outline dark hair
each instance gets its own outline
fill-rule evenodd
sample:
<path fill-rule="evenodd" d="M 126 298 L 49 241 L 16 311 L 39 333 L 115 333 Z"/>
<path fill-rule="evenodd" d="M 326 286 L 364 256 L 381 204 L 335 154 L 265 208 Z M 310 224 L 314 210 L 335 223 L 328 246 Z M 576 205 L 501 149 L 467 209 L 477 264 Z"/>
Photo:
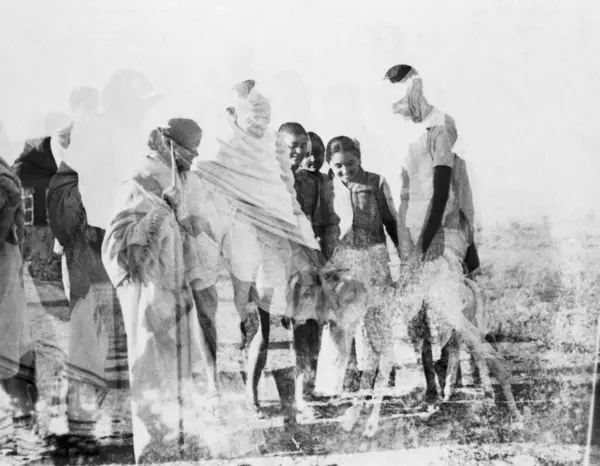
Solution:
<path fill-rule="evenodd" d="M 187 149 L 192 151 L 197 149 L 197 144 L 199 144 L 202 138 L 203 132 L 199 125 L 194 120 L 186 118 L 173 118 L 168 121 L 167 134 L 174 142 Z"/>
<path fill-rule="evenodd" d="M 330 163 L 331 158 L 335 153 L 342 152 L 354 152 L 358 159 L 361 159 L 361 154 L 360 145 L 358 141 L 352 138 L 345 136 L 337 136 L 330 140 L 327 146 L 326 151 L 326 161 Z"/>
<path fill-rule="evenodd" d="M 285 133 L 295 135 L 304 135 L 308 137 L 308 134 L 302 125 L 296 122 L 286 122 L 279 127 L 278 133 Z"/>
<path fill-rule="evenodd" d="M 405 64 L 400 64 L 392 67 L 387 71 L 384 77 L 384 80 L 388 80 L 392 83 L 396 83 L 401 82 L 409 77 L 414 74 L 416 74 L 416 70 L 412 66 Z"/>
<path fill-rule="evenodd" d="M 323 141 L 319 135 L 313 132 L 309 131 L 308 134 L 313 149 L 313 151 L 315 147 L 319 147 L 322 151 L 324 154 L 325 150 L 325 146 L 323 142 Z"/>

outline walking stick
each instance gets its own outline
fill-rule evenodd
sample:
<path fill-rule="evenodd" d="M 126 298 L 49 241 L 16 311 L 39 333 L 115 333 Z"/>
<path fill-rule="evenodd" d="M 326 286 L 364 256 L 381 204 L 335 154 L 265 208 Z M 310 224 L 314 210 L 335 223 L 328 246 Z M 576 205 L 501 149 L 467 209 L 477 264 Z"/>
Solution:
<path fill-rule="evenodd" d="M 183 462 L 184 450 L 184 433 L 183 410 L 182 383 L 181 339 L 181 327 L 180 329 L 181 311 L 178 303 L 176 306 L 176 347 L 177 369 L 177 386 L 178 408 L 178 429 L 179 431 L 178 442 L 180 458 Z M 177 189 L 177 171 L 173 145 L 173 141 L 170 142 L 171 162 L 172 186 Z M 175 273 L 175 282 L 179 285 L 178 268 L 179 264 L 178 263 L 177 251 L 175 251 L 174 261 Z"/>

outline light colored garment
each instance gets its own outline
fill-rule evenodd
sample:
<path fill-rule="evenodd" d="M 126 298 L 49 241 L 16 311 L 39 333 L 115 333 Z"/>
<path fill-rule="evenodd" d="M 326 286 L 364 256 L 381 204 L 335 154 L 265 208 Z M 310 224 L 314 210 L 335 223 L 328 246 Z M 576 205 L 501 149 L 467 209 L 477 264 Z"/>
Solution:
<path fill-rule="evenodd" d="M 146 144 L 146 137 L 139 129 L 125 125 L 114 119 L 101 115 L 94 115 L 78 122 L 73 128 L 69 147 L 60 154 L 63 159 L 79 176 L 78 186 L 82 201 L 86 209 L 87 221 L 90 226 L 106 229 L 114 206 L 114 194 L 117 190 L 120 183 L 129 178 L 136 164 L 145 152 Z"/>
<path fill-rule="evenodd" d="M 193 173 L 189 179 L 190 198 L 195 201 L 189 205 L 190 218 L 198 235 L 194 239 L 197 252 L 202 261 L 203 266 L 196 281 L 191 285 L 196 289 L 203 289 L 215 284 L 219 273 L 220 257 L 223 258 L 226 268 L 241 281 L 251 282 L 255 281 L 260 288 L 273 288 L 285 286 L 289 272 L 289 264 L 292 252 L 289 241 L 282 237 L 261 229 L 239 208 L 237 203 L 221 190 L 207 182 L 202 173 Z"/>
<path fill-rule="evenodd" d="M 19 359 L 30 350 L 33 344 L 27 312 L 26 300 L 22 278 L 22 259 L 18 246 L 5 242 L 0 247 L 0 268 L 1 272 L 0 277 L 0 329 L 2 337 L 0 344 L 0 379 L 10 378 L 19 371 Z"/>
<path fill-rule="evenodd" d="M 15 417 L 30 415 L 34 405 L 31 399 L 30 385 L 35 387 L 32 331 L 30 324 L 24 287 L 22 250 L 23 244 L 23 214 L 21 204 L 21 186 L 18 179 L 12 172 L 4 159 L 0 156 L 0 448 L 9 440 L 15 426 Z M 5 383 L 5 379 L 12 379 L 9 383 Z"/>
<path fill-rule="evenodd" d="M 131 180 L 123 184 L 117 198 L 118 206 L 106 234 L 103 246 L 103 260 L 109 275 L 117 290 L 126 326 L 130 378 L 135 462 L 178 459 L 177 439 L 180 414 L 188 420 L 184 424 L 186 444 L 197 442 L 205 435 L 204 428 L 191 427 L 189 415 L 196 415 L 201 406 L 192 402 L 196 395 L 202 395 L 202 388 L 193 381 L 192 374 L 202 374 L 205 367 L 204 347 L 197 314 L 188 284 L 198 278 L 194 264 L 195 254 L 185 254 L 187 235 L 181 227 L 187 221 L 179 215 L 185 211 L 188 197 L 184 178 L 177 181 L 183 193 L 182 209 L 175 214 L 161 197 L 162 192 L 171 185 L 171 169 L 156 156 L 148 155 Z"/>
<path fill-rule="evenodd" d="M 403 184 L 401 196 L 402 200 L 400 208 L 400 224 L 408 227 L 414 242 L 418 242 L 428 217 L 433 191 L 433 178 L 434 168 L 438 166 L 454 167 L 454 155 L 451 150 L 454 142 L 446 127 L 446 115 L 434 107 L 430 113 L 419 126 L 420 130 L 409 145 L 408 151 L 403 163 Z M 450 215 L 457 215 L 458 211 L 454 190 L 451 189 L 443 217 L 443 225 L 447 222 Z"/>
<path fill-rule="evenodd" d="M 0 336 L 0 379 L 13 377 L 19 371 L 19 359 L 31 349 L 32 345 L 23 280 L 22 239 L 23 219 L 20 194 L 21 186 L 18 180 L 4 160 L 0 156 L 0 235 L 7 237 L 0 244 Z"/>
<path fill-rule="evenodd" d="M 189 181 L 190 196 L 193 201 L 189 206 L 190 219 L 194 226 L 196 247 L 203 264 L 201 278 L 192 285 L 196 289 L 202 289 L 215 284 L 217 277 L 219 256 L 223 256 L 227 269 L 238 279 L 245 282 L 255 282 L 259 290 L 273 288 L 284 290 L 291 272 L 292 242 L 317 250 L 319 246 L 310 223 L 302 211 L 297 201 L 291 167 L 276 136 L 268 130 L 261 139 L 251 135 L 239 128 L 232 117 L 226 116 L 223 121 L 222 131 L 218 139 L 219 149 L 213 159 L 195 159 Z"/>
<path fill-rule="evenodd" d="M 60 153 L 63 159 L 78 175 L 79 179 L 78 186 L 82 201 L 86 209 L 87 221 L 89 225 L 105 229 L 112 206 L 109 192 L 113 193 L 117 183 L 117 156 L 112 139 L 110 123 L 106 117 L 99 115 L 79 123 L 73 128 L 69 147 Z"/>
<path fill-rule="evenodd" d="M 272 131 L 267 131 L 261 139 L 248 134 L 238 127 L 232 117 L 224 116 L 221 133 L 218 139 L 220 148 L 215 156 L 211 160 L 205 159 L 195 161 L 192 170 L 203 178 L 203 182 L 220 190 L 238 210 L 239 215 L 247 217 L 250 223 L 260 230 L 282 238 L 304 244 L 315 249 L 320 249 L 310 224 L 297 202 L 290 162 L 285 159 L 282 143 Z"/>

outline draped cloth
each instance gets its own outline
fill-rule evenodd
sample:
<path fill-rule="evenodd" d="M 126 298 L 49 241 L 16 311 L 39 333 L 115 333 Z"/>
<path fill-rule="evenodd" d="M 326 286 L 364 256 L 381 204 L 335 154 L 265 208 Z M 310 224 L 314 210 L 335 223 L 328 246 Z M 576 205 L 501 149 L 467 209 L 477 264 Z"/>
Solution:
<path fill-rule="evenodd" d="M 192 238 L 194 234 L 188 215 L 189 194 L 186 177 L 178 174 L 176 181 L 182 193 L 181 207 L 174 212 L 162 198 L 162 192 L 172 184 L 171 169 L 160 154 L 153 151 L 142 162 L 140 168 L 134 171 L 132 179 L 123 183 L 117 195 L 117 205 L 103 242 L 103 261 L 110 277 L 117 290 L 123 311 L 127 336 L 135 456 L 137 462 L 171 461 L 179 459 L 178 439 L 180 415 L 183 419 L 183 433 L 186 458 L 197 459 L 205 447 L 213 451 L 243 440 L 244 420 L 239 417 L 215 428 L 215 420 L 205 408 L 208 388 L 204 377 L 206 366 L 206 347 L 189 284 L 197 280 L 200 272 Z M 237 438 L 230 437 L 233 429 Z"/>
<path fill-rule="evenodd" d="M 282 143 L 274 133 L 267 131 L 260 139 L 241 129 L 231 115 L 225 115 L 218 138 L 219 148 L 212 158 L 195 158 L 190 175 L 190 190 L 193 201 L 190 205 L 190 218 L 197 233 L 196 242 L 199 256 L 203 258 L 204 277 L 196 283 L 195 288 L 201 289 L 216 283 L 218 268 L 218 257 L 223 256 L 226 267 L 238 279 L 245 282 L 255 282 L 258 289 L 275 289 L 273 303 L 280 303 L 284 297 L 288 279 L 299 263 L 293 251 L 303 247 L 318 251 L 319 247 L 310 223 L 297 202 L 290 162 L 286 157 Z M 269 312 L 283 314 L 287 312 L 285 304 L 270 306 Z"/>
<path fill-rule="evenodd" d="M 22 260 L 23 234 L 23 214 L 21 204 L 20 184 L 18 178 L 14 175 L 5 161 L 0 157 L 0 242 L 0 320 L 0 380 L 12 377 L 19 372 L 20 360 L 31 348 L 32 344 L 23 280 Z"/>
<path fill-rule="evenodd" d="M 0 157 L 0 338 L 0 449 L 4 442 L 9 440 L 15 426 L 15 417 L 20 416 L 29 416 L 36 398 L 34 346 L 27 307 L 23 278 L 23 262 L 22 258 L 23 244 L 24 222 L 21 200 L 21 184 L 2 157 Z"/>
<path fill-rule="evenodd" d="M 70 303 L 69 342 L 67 361 L 64 374 L 68 379 L 67 414 L 71 434 L 91 435 L 99 415 L 99 401 L 107 392 L 109 388 L 127 388 L 128 383 L 125 360 L 126 346 L 121 313 L 116 293 L 107 275 L 101 260 L 100 250 L 104 231 L 87 225 L 87 210 L 83 204 L 79 187 L 79 174 L 63 160 L 49 185 L 48 196 L 49 223 L 53 233 L 63 248 L 63 285 Z"/>
<path fill-rule="evenodd" d="M 213 159 L 197 159 L 192 170 L 202 176 L 204 182 L 222 191 L 247 221 L 261 230 L 276 236 L 308 246 L 314 249 L 319 249 L 310 224 L 302 212 L 296 198 L 290 162 L 286 159 L 282 143 L 274 133 L 269 131 L 261 138 L 253 137 L 239 128 L 232 117 L 224 116 L 222 129 L 218 138 L 219 150 Z"/>

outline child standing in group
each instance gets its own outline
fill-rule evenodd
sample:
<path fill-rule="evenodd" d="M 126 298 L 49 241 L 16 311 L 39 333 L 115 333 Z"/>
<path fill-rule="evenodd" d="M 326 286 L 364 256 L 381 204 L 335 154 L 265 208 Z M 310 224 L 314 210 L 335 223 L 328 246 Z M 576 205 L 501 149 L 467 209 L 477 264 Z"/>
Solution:
<path fill-rule="evenodd" d="M 303 160 L 297 173 L 296 179 L 301 180 L 302 185 L 309 187 L 307 194 L 300 203 L 315 199 L 314 204 L 308 204 L 305 212 L 309 217 L 316 237 L 319 241 L 323 253 L 327 261 L 331 256 L 339 235 L 339 219 L 335 214 L 331 203 L 333 198 L 333 184 L 331 178 L 320 171 L 325 161 L 325 147 L 321 138 L 315 132 L 308 132 L 310 144 L 310 150 L 308 154 Z M 311 196 L 310 191 L 311 186 L 319 186 L 314 191 L 318 190 L 322 193 L 321 197 Z M 327 203 L 319 202 L 320 199 L 326 199 Z"/>
<path fill-rule="evenodd" d="M 293 262 L 298 265 L 297 270 L 311 275 L 315 272 L 314 268 L 323 266 L 325 261 L 329 259 L 339 235 L 339 220 L 333 208 L 332 183 L 319 173 L 324 160 L 324 147 L 319 137 L 309 139 L 309 135 L 300 123 L 288 122 L 279 127 L 279 134 L 286 148 L 294 175 L 294 186 L 298 203 L 310 222 L 315 236 L 319 242 L 322 254 L 316 262 L 310 260 L 311 255 L 307 248 L 299 245 L 293 245 Z M 316 302 L 314 306 L 301 306 L 302 312 L 293 312 L 293 339 L 296 356 L 295 397 L 297 410 L 303 415 L 311 417 L 313 413 L 307 403 L 307 397 L 310 392 L 310 383 L 314 382 L 319 348 L 319 322 L 321 313 Z"/>
<path fill-rule="evenodd" d="M 378 340 L 385 312 L 391 312 L 383 303 L 392 281 L 389 265 L 390 260 L 386 244 L 386 230 L 394 245 L 398 248 L 397 222 L 390 189 L 385 179 L 380 175 L 366 171 L 361 167 L 362 157 L 359 142 L 345 136 L 338 136 L 327 143 L 326 158 L 333 175 L 333 205 L 335 213 L 340 219 L 340 233 L 328 266 L 334 269 L 347 269 L 349 277 L 365 284 L 368 295 L 366 302 L 373 303 L 364 312 L 362 317 L 347 328 L 342 328 L 334 323 L 328 323 L 323 330 L 321 350 L 319 356 L 315 390 L 319 395 L 336 396 L 342 393 L 345 372 L 349 361 L 352 343 L 355 338 L 358 369 L 362 372 L 361 389 L 371 389 L 377 369 L 379 347 Z"/>

